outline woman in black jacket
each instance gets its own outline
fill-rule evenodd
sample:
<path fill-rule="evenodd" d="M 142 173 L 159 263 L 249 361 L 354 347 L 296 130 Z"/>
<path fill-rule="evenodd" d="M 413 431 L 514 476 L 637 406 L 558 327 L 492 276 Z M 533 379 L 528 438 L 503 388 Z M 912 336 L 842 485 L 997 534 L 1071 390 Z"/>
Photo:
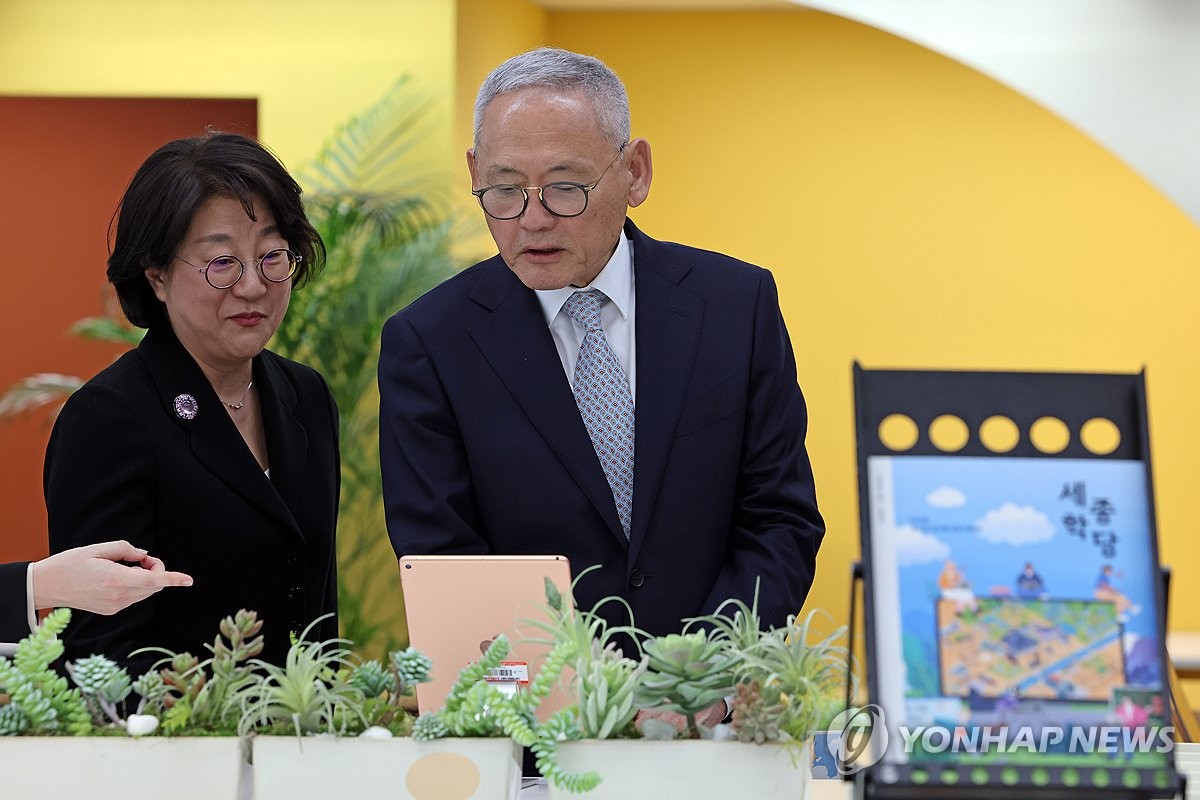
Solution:
<path fill-rule="evenodd" d="M 302 286 L 324 263 L 324 244 L 304 214 L 300 188 L 270 152 L 246 137 L 219 133 L 168 143 L 152 154 L 136 173 L 123 197 L 107 274 L 131 323 L 149 329 L 142 342 L 72 395 L 57 420 L 47 451 L 44 480 L 52 552 L 102 540 L 105 531 L 122 530 L 133 545 L 149 550 L 195 579 L 189 592 L 160 594 L 109 617 L 80 613 L 66 632 L 67 659 L 99 652 L 124 663 L 138 647 L 157 646 L 203 655 L 222 618 L 242 608 L 256 610 L 264 623 L 264 660 L 282 663 L 292 632 L 301 632 L 313 619 L 336 612 L 335 530 L 339 492 L 338 414 L 332 397 L 318 372 L 264 350 L 286 311 L 293 286 Z M 327 617 L 313 633 L 322 638 L 337 636 L 336 616 Z M 129 666 L 139 669 L 153 660 L 148 656 Z"/>

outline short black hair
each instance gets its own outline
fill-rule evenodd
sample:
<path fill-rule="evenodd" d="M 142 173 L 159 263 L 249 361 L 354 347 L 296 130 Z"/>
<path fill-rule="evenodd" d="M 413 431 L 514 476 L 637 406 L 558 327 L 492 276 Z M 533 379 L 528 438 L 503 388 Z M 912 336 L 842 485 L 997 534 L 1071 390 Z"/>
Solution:
<path fill-rule="evenodd" d="M 238 200 L 253 220 L 255 195 L 263 197 L 290 249 L 301 256 L 292 285 L 299 287 L 311 279 L 324 267 L 326 253 L 322 239 L 305 214 L 300 187 L 274 155 L 257 141 L 238 134 L 211 132 L 202 136 L 175 140 L 155 150 L 137 170 L 123 196 L 118 211 L 117 230 L 108 261 L 107 277 L 114 287 L 126 317 L 136 326 L 150 328 L 168 322 L 165 306 L 158 299 L 144 273 L 147 268 L 169 266 L 187 234 L 198 207 L 212 196 L 228 196 Z"/>

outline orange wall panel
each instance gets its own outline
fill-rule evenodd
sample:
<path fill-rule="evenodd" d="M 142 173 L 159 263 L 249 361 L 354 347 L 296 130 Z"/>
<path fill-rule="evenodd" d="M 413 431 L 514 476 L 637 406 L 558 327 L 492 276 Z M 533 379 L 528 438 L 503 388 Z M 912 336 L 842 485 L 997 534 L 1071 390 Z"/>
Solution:
<path fill-rule="evenodd" d="M 257 100 L 0 97 L 0 219 L 5 224 L 0 246 L 0 392 L 24 377 L 42 371 L 90 377 L 116 357 L 123 347 L 84 341 L 68 332 L 74 321 L 118 308 L 105 276 L 109 229 L 121 195 L 136 168 L 158 146 L 174 138 L 198 134 L 210 128 L 257 136 Z M 42 463 L 53 419 L 44 411 L 0 422 L 0 561 L 36 558 L 46 554 L 45 514 L 41 484 Z"/>

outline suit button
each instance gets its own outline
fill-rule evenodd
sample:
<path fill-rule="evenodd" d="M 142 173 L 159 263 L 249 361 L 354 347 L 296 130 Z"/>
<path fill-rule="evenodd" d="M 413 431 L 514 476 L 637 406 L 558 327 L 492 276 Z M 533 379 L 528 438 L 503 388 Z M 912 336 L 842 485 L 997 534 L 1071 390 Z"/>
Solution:
<path fill-rule="evenodd" d="M 297 599 L 302 593 L 302 589 L 299 587 L 292 587 L 288 592 L 288 599 L 293 600 Z"/>
<path fill-rule="evenodd" d="M 634 569 L 629 576 L 629 585 L 635 588 L 640 588 L 644 583 L 645 578 L 643 572 L 639 569 Z"/>

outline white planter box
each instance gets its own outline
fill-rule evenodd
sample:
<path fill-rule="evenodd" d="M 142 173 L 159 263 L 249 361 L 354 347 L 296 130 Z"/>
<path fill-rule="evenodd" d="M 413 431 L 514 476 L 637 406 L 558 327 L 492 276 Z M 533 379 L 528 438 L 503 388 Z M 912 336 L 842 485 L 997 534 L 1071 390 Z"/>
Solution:
<path fill-rule="evenodd" d="M 559 764 L 570 772 L 596 771 L 603 780 L 593 792 L 577 796 L 550 786 L 549 797 L 553 800 L 637 800 L 641 798 L 687 798 L 691 800 L 727 800 L 731 798 L 752 798 L 756 800 L 803 800 L 809 796 L 811 780 L 811 743 L 807 743 L 798 758 L 780 746 L 710 741 L 587 740 L 560 743 Z"/>
<path fill-rule="evenodd" d="M 252 741 L 254 800 L 327 800 L 338 797 L 368 800 L 387 798 L 457 798 L 477 800 L 516 800 L 521 776 L 521 748 L 506 738 L 446 738 L 423 743 L 406 738 L 371 740 L 348 738 L 257 736 Z"/>
<path fill-rule="evenodd" d="M 0 764 L 4 765 L 0 788 L 4 798 L 35 798 L 39 800 L 82 800 L 86 798 L 117 798 L 125 800 L 234 800 L 238 797 L 239 773 L 242 763 L 238 739 L 233 737 L 150 737 L 137 739 L 121 737 L 0 737 Z"/>

